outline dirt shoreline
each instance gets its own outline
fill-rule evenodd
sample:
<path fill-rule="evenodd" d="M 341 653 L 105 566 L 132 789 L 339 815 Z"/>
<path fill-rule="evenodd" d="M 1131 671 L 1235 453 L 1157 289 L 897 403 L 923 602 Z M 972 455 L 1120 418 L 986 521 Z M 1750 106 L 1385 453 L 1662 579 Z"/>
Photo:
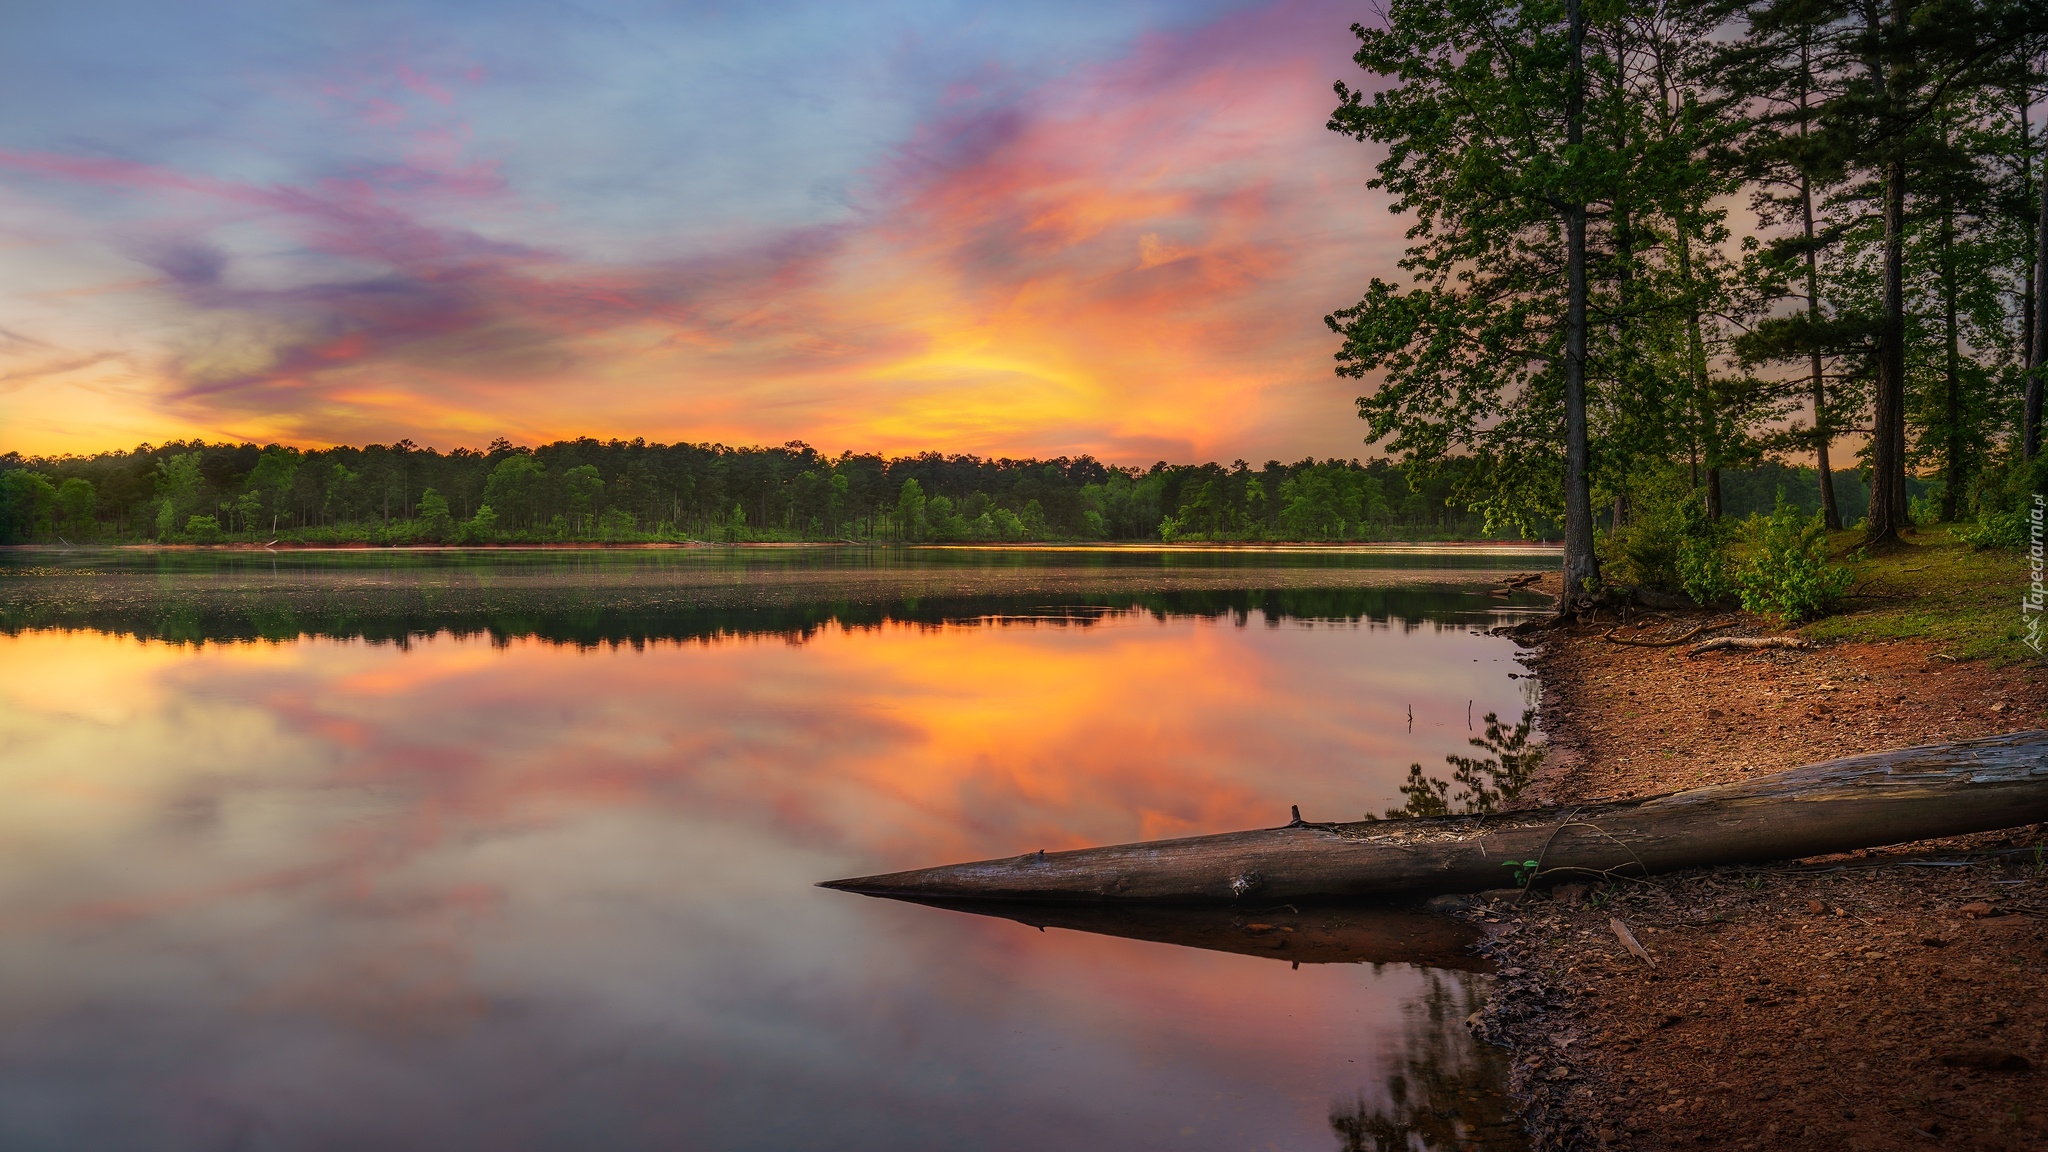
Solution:
<path fill-rule="evenodd" d="M 1638 882 L 1475 901 L 1461 913 L 1489 931 L 1483 950 L 1502 967 L 1499 988 L 1475 1027 L 1511 1051 L 1511 1084 L 1537 1149 L 2048 1149 L 2048 828 L 2039 827 L 1756 868 L 1704 869 Z M 1544 633 L 1526 660 L 1543 686 L 1540 722 L 1553 750 L 1536 782 L 1543 803 L 1627 798 L 1747 778 L 1850 753 L 2048 727 L 2048 687 L 2036 666 L 1948 660 L 1935 644 L 1909 640 L 1688 657 L 1686 647 L 1625 647 L 1604 639 L 1613 618 Z M 1610 926 L 1625 922 L 1656 963 L 1632 956 Z M 1707 617 L 1667 612 L 1659 626 L 1675 633 Z M 1728 635 L 1769 630 L 1746 616 Z"/>

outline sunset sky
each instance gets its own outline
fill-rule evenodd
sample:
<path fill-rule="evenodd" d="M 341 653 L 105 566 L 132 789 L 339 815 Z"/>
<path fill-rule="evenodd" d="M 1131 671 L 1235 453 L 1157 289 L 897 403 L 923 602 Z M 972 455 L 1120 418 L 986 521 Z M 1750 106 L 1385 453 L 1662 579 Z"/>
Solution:
<path fill-rule="evenodd" d="M 580 436 L 761 443 L 803 439 L 827 451 L 1093 454 L 1118 463 L 1363 454 L 1355 382 L 1334 377 L 1325 315 L 1392 270 L 1404 223 L 1364 188 L 1375 154 L 1324 129 L 1335 80 L 1360 78 L 1348 59 L 1361 4 L 1103 0 L 995 6 L 904 0 L 862 4 L 227 3 L 15 5 L 0 52 L 0 237 L 0 451 L 83 452 L 193 436 L 313 445 L 410 439 L 442 448 Z"/>

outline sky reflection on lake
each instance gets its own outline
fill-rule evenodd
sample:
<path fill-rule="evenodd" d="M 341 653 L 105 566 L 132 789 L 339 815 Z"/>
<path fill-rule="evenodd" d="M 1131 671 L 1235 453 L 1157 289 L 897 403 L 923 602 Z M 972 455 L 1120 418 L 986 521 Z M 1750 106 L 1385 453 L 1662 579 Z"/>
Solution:
<path fill-rule="evenodd" d="M 0 1045 L 0 1144 L 10 1147 L 1330 1148 L 1332 1105 L 1380 1092 L 1405 1017 L 1430 975 L 1407 965 L 1288 964 L 848 897 L 813 881 L 961 859 L 1284 823 L 1291 803 L 1311 819 L 1348 819 L 1392 805 L 1411 760 L 1437 767 L 1489 710 L 1517 716 L 1524 705 L 1507 642 L 1457 626 L 1167 617 L 1125 611 L 1082 625 L 1027 621 L 826 627 L 801 640 L 761 635 L 595 648 L 442 636 L 397 645 L 326 639 L 181 647 L 92 632 L 25 631 L 0 642 Z"/>

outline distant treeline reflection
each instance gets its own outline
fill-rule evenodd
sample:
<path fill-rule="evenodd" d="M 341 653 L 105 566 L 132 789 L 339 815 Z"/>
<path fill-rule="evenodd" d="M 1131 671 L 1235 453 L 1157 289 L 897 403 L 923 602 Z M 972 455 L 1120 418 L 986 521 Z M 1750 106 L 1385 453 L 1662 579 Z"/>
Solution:
<path fill-rule="evenodd" d="M 896 624 L 923 626 L 1010 624 L 1083 627 L 1137 613 L 1162 621 L 1183 616 L 1227 621 L 1240 627 L 1302 621 L 1419 629 L 1480 626 L 1502 621 L 1501 602 L 1480 592 L 1438 588 L 1323 588 L 1170 591 L 1069 595 L 915 597 L 884 600 L 783 599 L 775 588 L 694 589 L 686 599 L 656 588 L 603 589 L 580 597 L 575 589 L 454 588 L 401 584 L 312 589 L 86 589 L 75 595 L 0 604 L 0 631 L 10 635 L 37 630 L 89 630 L 173 643 L 288 641 L 314 636 L 399 644 L 443 634 L 459 637 L 487 636 L 498 645 L 526 638 L 585 648 L 770 635 L 800 642 L 827 628 L 860 629 Z"/>

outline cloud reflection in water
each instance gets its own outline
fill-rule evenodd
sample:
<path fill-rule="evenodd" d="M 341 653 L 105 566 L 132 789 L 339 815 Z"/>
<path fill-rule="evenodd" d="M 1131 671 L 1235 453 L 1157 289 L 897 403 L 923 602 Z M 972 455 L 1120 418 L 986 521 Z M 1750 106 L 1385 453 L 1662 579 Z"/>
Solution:
<path fill-rule="evenodd" d="M 1381 1085 L 1404 1005 L 1426 992 L 1421 968 L 1303 965 L 861 901 L 810 887 L 817 879 L 953 859 L 1280 823 L 1290 802 L 1315 819 L 1385 808 L 1409 763 L 1462 749 L 1469 686 L 1482 684 L 1477 711 L 1520 709 L 1506 670 L 1505 642 L 1465 632 L 1261 622 L 1115 616 L 1086 629 L 1038 624 L 823 629 L 801 644 L 760 637 L 612 650 L 442 637 L 399 647 L 330 640 L 177 648 L 91 633 L 30 632 L 0 640 L 0 970 L 0 1131 L 10 1146 L 244 1147 L 1325 1147 L 1331 1102 Z"/>

